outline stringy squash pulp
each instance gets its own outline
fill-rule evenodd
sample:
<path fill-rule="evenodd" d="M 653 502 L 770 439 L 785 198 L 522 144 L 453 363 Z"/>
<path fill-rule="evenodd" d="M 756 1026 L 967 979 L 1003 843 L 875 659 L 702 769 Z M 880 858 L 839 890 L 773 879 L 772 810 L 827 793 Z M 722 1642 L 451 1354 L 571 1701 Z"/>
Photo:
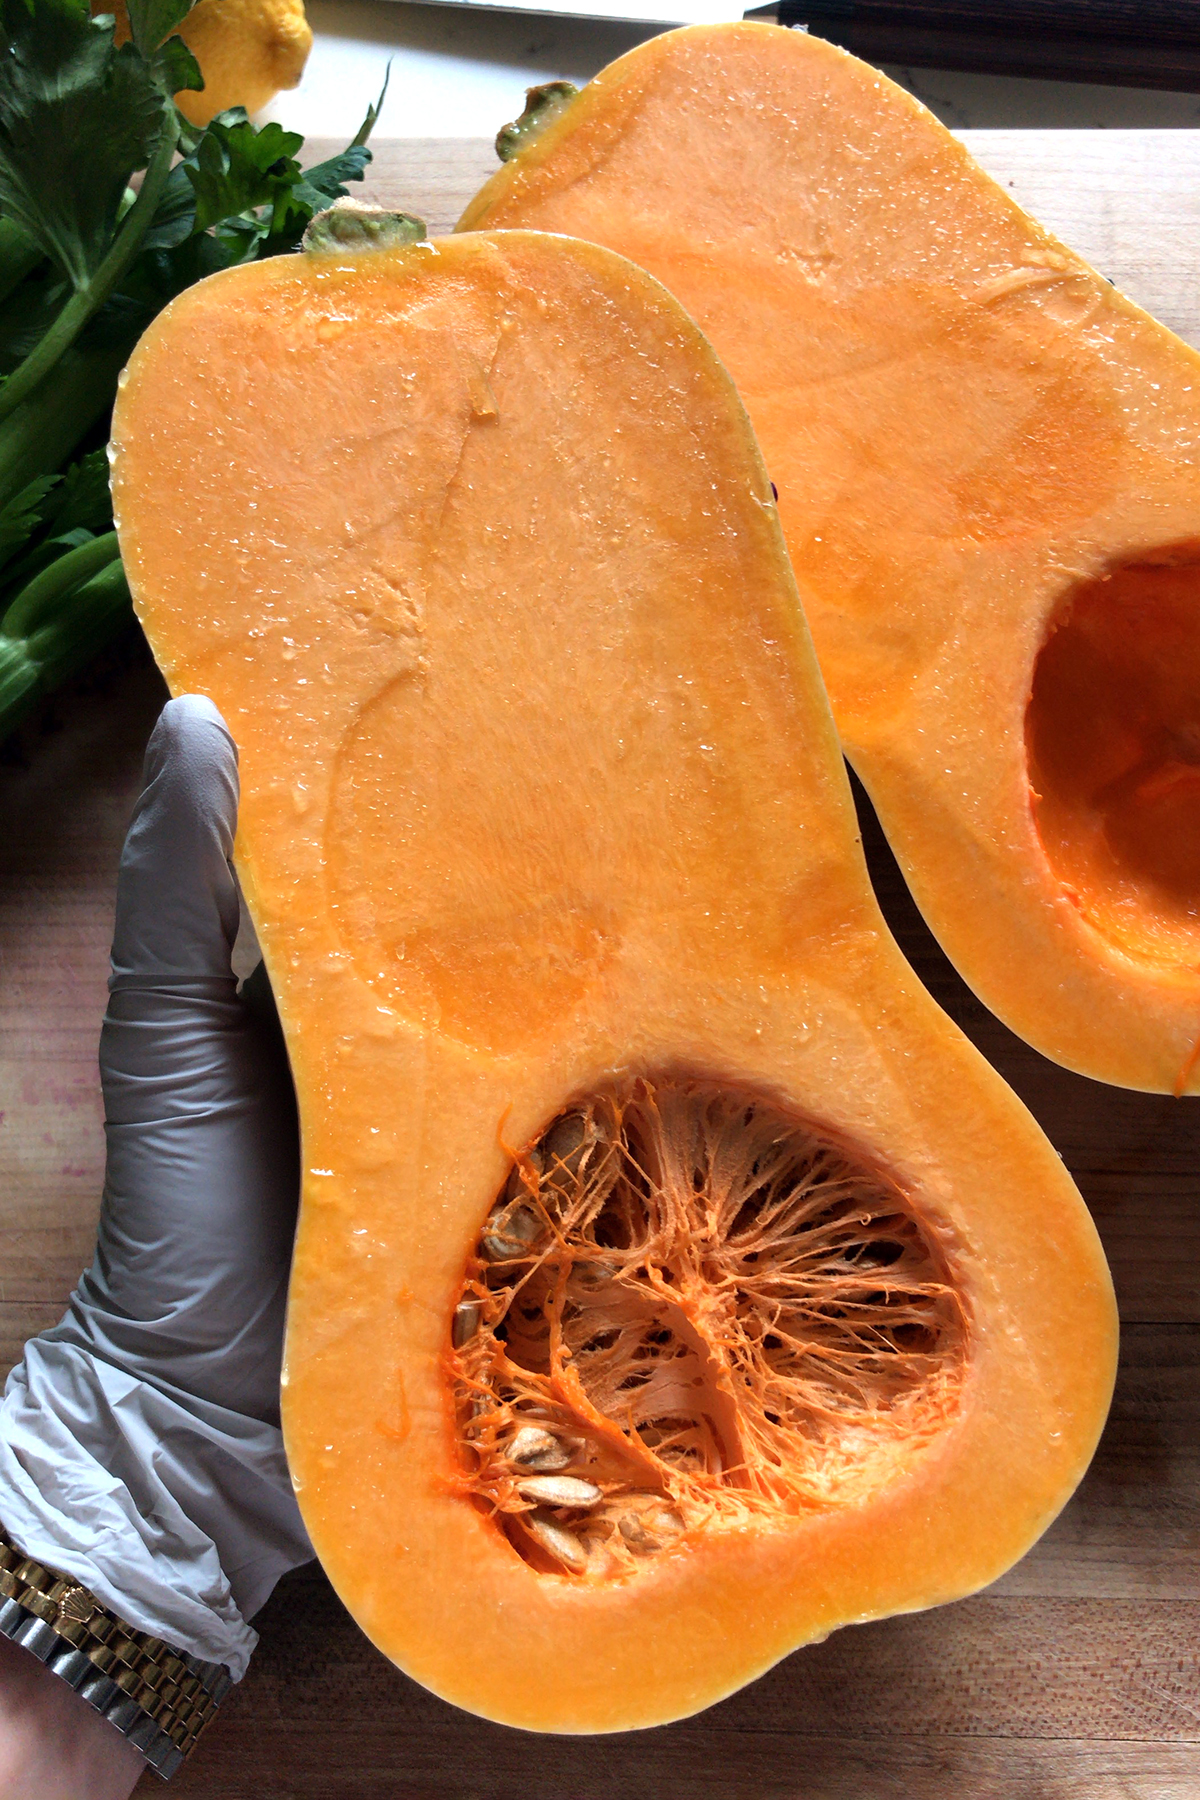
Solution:
<path fill-rule="evenodd" d="M 299 1499 L 317 1551 L 356 1619 L 390 1657 L 449 1700 L 507 1723 L 558 1732 L 652 1725 L 698 1709 L 839 1624 L 952 1599 L 989 1581 L 1021 1554 L 1064 1503 L 1092 1452 L 1109 1398 L 1116 1338 L 1110 1285 L 1092 1225 L 1061 1163 L 1022 1107 L 918 986 L 884 927 L 866 878 L 845 777 L 761 461 L 727 374 L 684 311 L 645 273 L 596 246 L 521 233 L 249 264 L 192 287 L 155 322 L 134 356 L 114 419 L 114 489 L 121 544 L 140 613 L 172 688 L 211 694 L 242 750 L 238 861 L 280 1006 L 301 1105 L 305 1177 L 289 1314 L 284 1426 Z"/>
<path fill-rule="evenodd" d="M 1000 1017 L 1044 1054 L 1087 1075 L 1131 1087 L 1181 1093 L 1200 1083 L 1200 358 L 1031 220 L 919 103 L 876 71 L 813 35 L 748 22 L 662 34 L 612 64 L 539 132 L 526 125 L 517 152 L 469 206 L 459 229 L 534 228 L 594 239 L 634 259 L 667 284 L 697 319 L 734 376 L 762 446 L 839 731 L 925 917 L 965 979 Z"/>

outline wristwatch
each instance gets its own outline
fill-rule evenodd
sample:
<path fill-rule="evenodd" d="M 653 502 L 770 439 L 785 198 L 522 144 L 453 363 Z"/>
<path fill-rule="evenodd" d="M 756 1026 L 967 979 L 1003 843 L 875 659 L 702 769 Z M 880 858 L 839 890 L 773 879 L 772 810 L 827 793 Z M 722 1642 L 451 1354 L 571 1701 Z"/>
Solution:
<path fill-rule="evenodd" d="M 233 1683 L 224 1665 L 203 1662 L 122 1621 L 74 1578 L 24 1555 L 0 1526 L 0 1633 L 30 1651 L 129 1739 L 162 1779 L 169 1779 L 181 1765 Z"/>

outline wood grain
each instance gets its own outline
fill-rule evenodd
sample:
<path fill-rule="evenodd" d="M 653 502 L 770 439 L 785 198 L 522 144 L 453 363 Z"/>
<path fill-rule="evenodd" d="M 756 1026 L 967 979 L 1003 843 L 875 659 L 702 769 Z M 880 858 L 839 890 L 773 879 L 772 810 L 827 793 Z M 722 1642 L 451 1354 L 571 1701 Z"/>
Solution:
<path fill-rule="evenodd" d="M 28 731 L 7 747 L 0 768 L 0 1190 L 0 1362 L 6 1372 L 27 1336 L 54 1323 L 92 1248 L 103 1171 L 104 1141 L 96 1059 L 99 1022 L 104 1009 L 117 856 L 138 788 L 143 748 L 166 690 L 146 651 L 123 648 L 99 672 L 65 692 Z"/>
<path fill-rule="evenodd" d="M 1049 1065 L 987 1014 L 950 968 L 920 921 L 866 803 L 860 797 L 869 864 L 888 919 L 923 980 L 1038 1115 L 1092 1204 L 1114 1270 L 1124 1322 L 1121 1374 L 1102 1449 L 1077 1495 L 1030 1556 L 985 1594 L 936 1612 L 848 1629 L 788 1659 L 756 1684 L 694 1720 L 654 1732 L 596 1740 L 534 1738 L 477 1721 L 438 1702 L 383 1662 L 354 1626 L 315 1567 L 283 1582 L 258 1623 L 264 1637 L 254 1663 L 172 1792 L 198 1800 L 517 1800 L 531 1792 L 566 1800 L 1200 1800 L 1200 1104 L 1110 1090 Z M 104 1155 L 95 1066 L 117 852 L 137 787 L 142 749 L 164 690 L 146 659 L 127 653 L 59 703 L 0 765 L 0 1357 L 13 1358 L 24 1335 L 54 1319 L 90 1249 Z M 1200 299 L 1194 274 L 1200 237 L 1200 133 L 993 133 L 970 133 L 971 147 L 1012 192 L 1135 297 L 1200 343 Z M 379 145 L 370 191 L 448 227 L 494 161 L 486 142 L 415 141 Z"/>
<path fill-rule="evenodd" d="M 326 1585 L 302 1572 L 283 1585 L 269 1608 L 269 1639 L 196 1760 L 173 1785 L 188 1800 L 247 1796 L 388 1800 L 523 1800 L 532 1793 L 564 1800 L 912 1800 L 1087 1796 L 1087 1800 L 1194 1798 L 1199 1790 L 1191 1658 L 1200 1609 L 1193 1603 L 1012 1600 L 981 1596 L 940 1611 L 848 1629 L 788 1659 L 751 1686 L 697 1718 L 650 1732 L 589 1739 L 535 1738 L 456 1713 L 386 1666 L 362 1639 L 346 1634 Z"/>

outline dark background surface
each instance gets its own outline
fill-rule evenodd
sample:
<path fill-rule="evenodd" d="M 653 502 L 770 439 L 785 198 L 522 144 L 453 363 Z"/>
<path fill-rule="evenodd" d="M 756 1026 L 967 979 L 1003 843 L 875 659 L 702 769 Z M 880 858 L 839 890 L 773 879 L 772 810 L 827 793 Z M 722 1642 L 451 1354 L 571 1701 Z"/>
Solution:
<path fill-rule="evenodd" d="M 804 26 L 871 62 L 1120 85 L 1136 85 L 1183 92 L 1200 92 L 1200 0 L 900 0 L 780 0 L 770 10 L 781 24 Z"/>

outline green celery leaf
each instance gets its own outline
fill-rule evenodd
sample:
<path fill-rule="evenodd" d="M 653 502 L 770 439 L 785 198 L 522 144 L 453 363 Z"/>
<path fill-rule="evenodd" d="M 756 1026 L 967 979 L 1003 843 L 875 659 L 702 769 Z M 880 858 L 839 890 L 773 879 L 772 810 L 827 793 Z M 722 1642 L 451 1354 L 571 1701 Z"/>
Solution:
<path fill-rule="evenodd" d="M 195 231 L 196 195 L 184 165 L 180 162 L 171 172 L 143 242 L 143 251 L 169 249 L 185 241 Z"/>
<path fill-rule="evenodd" d="M 346 194 L 345 182 L 361 179 L 372 154 L 366 146 L 368 137 L 380 114 L 387 91 L 390 67 L 378 100 L 370 107 L 355 137 L 347 148 L 336 156 L 302 171 L 296 183 L 282 200 L 277 200 L 270 230 L 263 240 L 259 254 L 265 256 L 295 249 L 312 217 Z"/>
<path fill-rule="evenodd" d="M 146 166 L 164 127 L 169 102 L 133 44 L 114 49 L 112 17 L 91 18 L 81 0 L 0 0 L 0 210 L 14 218 L 78 288 L 85 285 L 111 245 L 119 211 L 131 173 Z"/>
<path fill-rule="evenodd" d="M 300 134 L 287 132 L 274 121 L 256 131 L 242 108 L 233 108 L 214 117 L 193 151 L 183 164 L 196 196 L 195 232 L 201 232 L 265 206 L 273 207 L 294 186 L 301 173 L 292 153 L 304 142 Z"/>
<path fill-rule="evenodd" d="M 85 543 L 90 542 L 97 534 L 84 527 L 76 527 L 60 535 L 44 540 L 42 547 L 44 555 L 42 567 L 66 554 L 69 550 L 81 547 Z"/>
<path fill-rule="evenodd" d="M 77 459 L 64 474 L 40 478 L 11 500 L 0 515 L 0 614 L 28 581 L 69 551 L 113 528 L 107 450 L 102 446 Z M 13 562 L 12 555 L 25 545 L 24 553 Z"/>
<path fill-rule="evenodd" d="M 132 42 L 150 64 L 158 82 L 166 94 L 173 95 L 181 91 L 202 91 L 204 84 L 198 62 L 182 37 L 175 35 L 177 27 L 191 11 L 197 0 L 128 0 L 127 8 Z"/>
<path fill-rule="evenodd" d="M 112 511 L 107 450 L 100 446 L 69 466 L 45 513 L 49 529 L 57 539 L 68 533 L 84 530 L 92 534 L 100 534 L 112 529 Z"/>
<path fill-rule="evenodd" d="M 152 67 L 165 94 L 173 95 L 183 91 L 202 91 L 205 85 L 198 62 L 182 38 L 174 35 L 161 47 L 152 58 Z"/>
<path fill-rule="evenodd" d="M 191 10 L 196 0 L 126 0 L 132 41 L 143 56 L 150 58 L 171 35 Z"/>
<path fill-rule="evenodd" d="M 390 60 L 385 69 L 384 82 L 377 100 L 373 105 L 369 105 L 363 121 L 351 142 L 350 148 L 357 148 L 365 146 L 381 114 L 390 82 L 391 65 Z"/>
<path fill-rule="evenodd" d="M 130 294 L 127 283 L 91 317 L 78 342 L 88 351 L 116 350 L 123 347 L 130 353 L 138 338 L 161 308 L 162 302 L 148 307 L 138 298 Z"/>
<path fill-rule="evenodd" d="M 145 283 L 145 291 L 159 293 L 159 307 L 187 287 L 230 265 L 231 257 L 213 233 L 203 233 L 192 237 L 168 252 L 144 258 L 145 268 L 139 272 Z"/>
<path fill-rule="evenodd" d="M 5 375 L 18 365 L 35 347 L 53 323 L 71 292 L 69 285 L 49 262 L 45 262 L 0 304 L 0 375 Z"/>
<path fill-rule="evenodd" d="M 229 265 L 255 259 L 269 231 L 269 222 L 250 216 L 222 221 L 215 230 L 215 239 L 219 243 Z"/>
<path fill-rule="evenodd" d="M 338 155 L 321 164 L 303 170 L 292 188 L 277 198 L 269 228 L 262 240 L 258 255 L 266 257 L 296 249 L 311 218 L 348 193 L 345 182 L 362 179 L 366 164 L 371 160 L 371 153 L 362 143 L 354 143 Z"/>
<path fill-rule="evenodd" d="M 371 152 L 363 145 L 352 145 L 335 157 L 304 170 L 301 179 L 293 190 L 295 198 L 314 212 L 323 210 L 346 193 L 345 182 L 362 180 L 366 165 L 371 159 Z"/>
<path fill-rule="evenodd" d="M 379 106 L 369 109 L 357 141 L 340 154 L 305 171 L 294 158 L 304 139 L 272 122 L 257 130 L 240 107 L 215 116 L 181 166 L 196 198 L 192 234 L 214 233 L 226 264 L 295 250 L 312 216 L 346 194 L 345 182 L 361 179 L 370 154 L 361 140 L 377 116 Z M 163 242 L 152 233 L 152 249 Z M 182 218 L 182 208 L 172 217 Z"/>
<path fill-rule="evenodd" d="M 22 547 L 44 522 L 43 504 L 51 490 L 59 484 L 62 477 L 52 475 L 37 478 L 10 499 L 0 511 L 0 563 L 6 562 L 16 550 Z"/>
<path fill-rule="evenodd" d="M 130 266 L 117 291 L 92 318 L 81 341 L 88 350 L 131 348 L 161 309 L 187 287 L 235 261 L 244 260 L 245 249 L 227 247 L 211 232 L 187 237 L 169 247 L 144 249 Z"/>

